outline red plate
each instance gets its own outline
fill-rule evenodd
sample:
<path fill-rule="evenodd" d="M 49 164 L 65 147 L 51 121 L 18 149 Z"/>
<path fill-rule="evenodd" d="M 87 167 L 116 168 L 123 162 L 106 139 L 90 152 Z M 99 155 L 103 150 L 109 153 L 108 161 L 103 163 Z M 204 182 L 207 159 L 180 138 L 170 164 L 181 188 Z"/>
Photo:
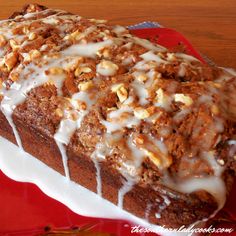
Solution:
<path fill-rule="evenodd" d="M 120 220 L 115 220 L 94 218 L 84 217 L 76 214 L 59 202 L 47 196 L 34 184 L 22 183 L 14 181 L 5 176 L 1 171 L 0 173 L 0 235 L 20 235 L 24 236 L 31 235 L 50 235 L 59 233 L 65 235 L 97 235 L 106 236 L 110 235 L 125 236 L 133 236 L 137 235 L 141 236 L 142 234 L 131 233 L 131 223 Z M 174 48 L 180 44 L 184 45 L 186 52 L 196 57 L 200 60 L 205 63 L 201 56 L 181 34 L 173 30 L 165 28 L 155 28 L 151 29 L 142 29 L 132 30 L 133 34 L 143 38 L 147 38 L 156 41 L 160 44 L 168 48 Z M 236 208 L 234 201 L 236 194 L 236 184 L 223 212 L 224 213 L 223 217 L 235 222 Z M 155 234 L 144 234 L 150 236 Z M 234 235 L 232 233 L 224 235 Z"/>

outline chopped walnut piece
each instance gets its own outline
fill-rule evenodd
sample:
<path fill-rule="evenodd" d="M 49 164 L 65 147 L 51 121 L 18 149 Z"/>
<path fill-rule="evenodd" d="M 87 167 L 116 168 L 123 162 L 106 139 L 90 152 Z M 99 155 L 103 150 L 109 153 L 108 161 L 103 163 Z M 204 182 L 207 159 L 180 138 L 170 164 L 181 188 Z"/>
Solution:
<path fill-rule="evenodd" d="M 7 67 L 8 71 L 12 71 L 11 70 L 16 64 L 18 60 L 18 54 L 14 52 L 12 52 L 8 54 L 4 57 L 5 63 L 5 64 Z"/>
<path fill-rule="evenodd" d="M 35 39 L 36 39 L 37 35 L 33 32 L 32 32 L 28 35 L 28 39 L 31 41 Z"/>
<path fill-rule="evenodd" d="M 63 113 L 62 109 L 58 108 L 55 110 L 55 114 L 61 118 L 63 117 Z"/>
<path fill-rule="evenodd" d="M 143 82 L 147 81 L 148 78 L 146 74 L 142 72 L 137 72 L 139 71 L 133 73 L 133 74 L 136 80 L 138 80 L 140 82 L 145 83 Z"/>
<path fill-rule="evenodd" d="M 30 60 L 32 60 L 41 56 L 41 55 L 40 51 L 39 51 L 35 49 L 36 50 L 32 50 L 29 52 Z"/>
<path fill-rule="evenodd" d="M 99 24 L 103 24 L 107 22 L 107 20 L 99 19 L 95 19 L 91 18 L 93 19 L 89 19 L 90 22 Z"/>
<path fill-rule="evenodd" d="M 139 119 L 144 119 L 149 117 L 150 115 L 147 109 L 145 109 L 141 107 L 138 107 L 134 109 L 134 113 L 135 117 L 137 117 Z"/>
<path fill-rule="evenodd" d="M 14 51 L 18 50 L 20 48 L 20 44 L 19 46 L 16 41 L 12 39 L 9 41 L 9 42 L 12 49 Z"/>
<path fill-rule="evenodd" d="M 93 87 L 93 85 L 92 81 L 86 81 L 79 83 L 78 87 L 80 91 L 85 91 Z"/>
<path fill-rule="evenodd" d="M 124 87 L 124 84 L 122 83 L 118 84 L 116 84 L 111 87 L 112 92 L 116 92 L 115 93 L 122 87 Z"/>
<path fill-rule="evenodd" d="M 12 81 L 16 82 L 19 78 L 19 73 L 18 72 L 14 72 L 14 70 L 10 73 L 9 77 Z"/>
<path fill-rule="evenodd" d="M 100 57 L 104 57 L 105 59 L 109 59 L 111 56 L 110 50 L 107 48 L 103 48 L 103 49 L 98 51 L 96 54 Z"/>
<path fill-rule="evenodd" d="M 172 62 L 177 60 L 177 58 L 174 53 L 167 53 L 167 60 Z"/>
<path fill-rule="evenodd" d="M 225 161 L 222 159 L 218 159 L 217 162 L 219 164 L 222 166 L 226 165 L 225 164 Z"/>
<path fill-rule="evenodd" d="M 24 26 L 22 30 L 24 34 L 28 34 L 29 32 L 29 26 Z"/>
<path fill-rule="evenodd" d="M 70 35 L 73 39 L 78 40 L 81 38 L 81 32 L 79 32 L 78 30 L 74 32 Z"/>
<path fill-rule="evenodd" d="M 156 155 L 152 152 L 148 150 L 144 149 L 145 153 L 152 162 L 159 168 L 161 168 L 162 167 L 161 163 L 161 159 Z"/>
<path fill-rule="evenodd" d="M 92 69 L 88 67 L 78 67 L 75 71 L 75 73 L 74 73 L 76 77 L 77 77 L 84 73 L 88 73 L 92 72 Z"/>
<path fill-rule="evenodd" d="M 0 58 L 0 67 L 4 67 L 5 65 L 5 59 L 4 58 Z"/>
<path fill-rule="evenodd" d="M 7 41 L 3 35 L 0 35 L 0 47 L 2 47 L 6 45 Z"/>
<path fill-rule="evenodd" d="M 215 115 L 219 114 L 220 110 L 219 111 L 218 105 L 217 107 L 214 103 L 211 107 L 211 110 L 214 115 Z"/>
<path fill-rule="evenodd" d="M 120 102 L 123 103 L 128 97 L 128 92 L 125 87 L 121 86 L 117 91 L 116 93 L 118 97 Z"/>
<path fill-rule="evenodd" d="M 58 67 L 53 67 L 49 69 L 48 72 L 49 74 L 54 75 L 60 75 L 64 73 L 64 70 L 62 68 Z"/>
<path fill-rule="evenodd" d="M 175 102 L 179 102 L 183 103 L 187 106 L 188 106 L 192 105 L 193 101 L 192 98 L 186 95 L 182 94 L 175 94 L 174 96 Z"/>
<path fill-rule="evenodd" d="M 110 61 L 106 60 L 102 60 L 97 66 L 97 72 L 102 75 L 105 76 L 111 76 L 115 75 L 119 68 L 116 64 Z"/>
<path fill-rule="evenodd" d="M 156 97 L 155 99 L 158 104 L 158 106 L 160 106 L 168 110 L 170 109 L 170 107 L 171 97 L 165 94 L 162 88 L 159 88 L 156 92 Z"/>

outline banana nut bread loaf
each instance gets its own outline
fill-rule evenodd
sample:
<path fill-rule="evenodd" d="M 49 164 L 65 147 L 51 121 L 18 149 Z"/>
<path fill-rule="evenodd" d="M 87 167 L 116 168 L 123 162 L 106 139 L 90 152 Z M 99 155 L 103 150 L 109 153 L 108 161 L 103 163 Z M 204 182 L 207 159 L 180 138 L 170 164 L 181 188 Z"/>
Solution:
<path fill-rule="evenodd" d="M 38 5 L 32 4 L 27 6 L 20 12 L 15 13 L 11 18 L 0 22 L 0 135 L 6 138 L 65 176 L 139 217 L 144 218 L 152 223 L 174 227 L 191 224 L 199 220 L 208 218 L 223 206 L 231 187 L 235 171 L 235 121 L 227 118 L 227 104 L 221 109 L 221 97 L 222 87 L 227 86 L 232 89 L 235 78 L 221 69 L 204 64 L 192 56 L 179 52 L 174 53 L 160 46 L 139 38 L 132 36 L 126 28 L 119 26 L 111 26 L 102 20 L 88 19 L 59 10 L 48 9 Z"/>

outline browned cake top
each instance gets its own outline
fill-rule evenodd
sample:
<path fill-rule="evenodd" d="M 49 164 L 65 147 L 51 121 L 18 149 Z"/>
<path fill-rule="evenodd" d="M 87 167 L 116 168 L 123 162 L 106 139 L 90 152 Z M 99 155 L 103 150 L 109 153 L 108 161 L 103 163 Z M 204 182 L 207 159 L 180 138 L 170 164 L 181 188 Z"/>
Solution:
<path fill-rule="evenodd" d="M 219 106 L 221 86 L 236 78 L 221 69 L 203 64 L 195 58 L 180 52 L 174 53 L 149 41 L 132 36 L 126 28 L 121 26 L 108 26 L 103 20 L 87 19 L 59 10 L 46 9 L 31 5 L 24 12 L 11 19 L 0 22 L 0 69 L 1 109 L 9 121 L 12 113 L 25 118 L 25 122 L 34 126 L 48 135 L 54 137 L 57 143 L 70 146 L 76 152 L 81 152 L 100 162 L 107 161 L 114 168 L 118 169 L 128 181 L 153 186 L 162 184 L 183 192 L 190 192 L 201 188 L 215 193 L 200 181 L 196 184 L 196 179 L 220 182 L 221 173 L 235 161 L 235 123 L 224 118 Z"/>

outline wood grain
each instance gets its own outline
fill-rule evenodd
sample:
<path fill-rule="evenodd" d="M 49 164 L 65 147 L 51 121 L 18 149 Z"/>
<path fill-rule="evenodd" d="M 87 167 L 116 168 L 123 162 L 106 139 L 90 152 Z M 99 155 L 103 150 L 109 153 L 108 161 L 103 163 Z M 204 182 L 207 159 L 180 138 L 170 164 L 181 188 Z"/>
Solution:
<path fill-rule="evenodd" d="M 192 42 L 196 49 L 207 56 L 220 66 L 231 67 L 236 68 L 236 0 L 163 0 L 119 0 L 121 1 L 110 0 L 49 0 L 45 1 L 36 1 L 40 4 L 55 8 L 63 9 L 90 18 L 108 19 L 115 24 L 127 25 L 147 21 L 156 21 L 169 28 L 173 28 L 182 33 Z M 12 12 L 19 10 L 23 5 L 30 2 L 26 0 L 0 0 L 0 18 L 3 19 L 12 14 Z"/>

